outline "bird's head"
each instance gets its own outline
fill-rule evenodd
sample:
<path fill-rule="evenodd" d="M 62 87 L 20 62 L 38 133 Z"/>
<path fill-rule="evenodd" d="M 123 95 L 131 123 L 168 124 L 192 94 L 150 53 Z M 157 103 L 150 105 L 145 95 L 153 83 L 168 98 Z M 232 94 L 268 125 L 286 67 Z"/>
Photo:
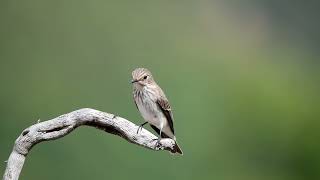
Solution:
<path fill-rule="evenodd" d="M 144 68 L 136 68 L 132 73 L 132 79 L 131 83 L 136 87 L 139 88 L 143 88 L 143 87 L 148 85 L 152 85 L 154 82 L 151 72 L 148 69 Z"/>

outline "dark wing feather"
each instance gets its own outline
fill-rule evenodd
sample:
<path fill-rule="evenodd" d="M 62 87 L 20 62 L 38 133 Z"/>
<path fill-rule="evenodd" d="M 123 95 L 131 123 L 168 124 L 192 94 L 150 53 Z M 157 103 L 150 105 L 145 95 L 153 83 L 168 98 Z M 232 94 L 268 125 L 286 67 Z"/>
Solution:
<path fill-rule="evenodd" d="M 150 124 L 150 126 L 158 133 L 156 134 L 160 134 L 160 131 L 157 127 Z M 169 138 L 171 137 L 167 136 L 163 131 L 161 134 L 161 138 Z"/>
<path fill-rule="evenodd" d="M 158 106 L 164 114 L 167 120 L 171 130 L 174 135 L 173 119 L 173 117 L 171 109 L 169 102 L 166 98 L 162 97 L 157 100 L 157 102 Z"/>

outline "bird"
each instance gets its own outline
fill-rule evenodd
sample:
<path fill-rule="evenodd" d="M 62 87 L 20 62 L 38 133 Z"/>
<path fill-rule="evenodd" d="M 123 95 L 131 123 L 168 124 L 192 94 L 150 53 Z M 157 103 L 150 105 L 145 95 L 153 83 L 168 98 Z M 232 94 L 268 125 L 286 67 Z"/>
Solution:
<path fill-rule="evenodd" d="M 170 138 L 175 141 L 175 145 L 173 149 L 173 154 L 183 154 L 182 150 L 177 143 L 173 123 L 173 115 L 171 107 L 168 100 L 163 91 L 160 87 L 155 81 L 151 73 L 148 69 L 144 68 L 137 68 L 132 71 L 132 78 L 131 82 L 133 86 L 133 98 L 136 106 L 139 111 L 145 122 L 140 125 L 137 130 L 137 134 L 141 128 L 146 124 L 148 124 L 158 133 L 159 137 L 156 142 L 159 143 L 162 138 Z"/>

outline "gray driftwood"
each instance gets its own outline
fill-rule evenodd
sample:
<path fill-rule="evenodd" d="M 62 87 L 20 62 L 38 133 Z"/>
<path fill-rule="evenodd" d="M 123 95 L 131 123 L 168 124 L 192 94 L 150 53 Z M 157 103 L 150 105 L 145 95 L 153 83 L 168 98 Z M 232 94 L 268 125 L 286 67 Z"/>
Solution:
<path fill-rule="evenodd" d="M 148 131 L 143 129 L 137 134 L 138 126 L 123 118 L 111 114 L 88 108 L 82 109 L 65 114 L 53 119 L 35 124 L 25 129 L 16 140 L 13 149 L 7 162 L 7 166 L 2 180 L 17 180 L 23 166 L 26 156 L 33 146 L 43 141 L 54 140 L 65 136 L 80 126 L 84 125 L 91 126 L 109 133 L 117 135 L 125 139 L 131 143 L 136 144 L 149 149 L 156 150 L 167 150 L 172 152 L 175 144 L 174 140 L 170 139 L 161 139 L 160 143 L 158 143 L 154 139 L 158 138 Z"/>

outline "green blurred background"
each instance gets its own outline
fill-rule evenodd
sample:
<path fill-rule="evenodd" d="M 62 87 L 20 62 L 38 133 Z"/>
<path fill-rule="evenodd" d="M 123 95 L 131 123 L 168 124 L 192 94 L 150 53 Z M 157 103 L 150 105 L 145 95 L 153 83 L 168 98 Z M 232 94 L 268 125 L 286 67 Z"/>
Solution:
<path fill-rule="evenodd" d="M 181 157 L 173 156 L 166 152 L 155 152 L 130 144 L 118 137 L 87 127 L 80 128 L 64 138 L 35 146 L 29 154 L 21 175 L 21 179 L 157 179 L 282 180 L 307 180 L 320 179 L 320 99 L 319 95 L 320 87 L 320 42 L 319 1 L 250 0 L 238 1 L 118 1 L 94 0 L 90 1 L 76 0 L 31 0 L 27 1 L 1 0 L 0 5 L 0 126 L 0 170 L 4 172 L 5 162 L 12 149 L 14 141 L 23 129 L 35 123 L 38 119 L 47 120 L 80 108 L 88 107 L 116 114 L 139 124 L 143 122 L 132 100 L 130 80 L 132 70 L 137 67 L 146 67 L 150 70 L 169 98 L 174 111 L 176 135 L 185 154 Z"/>

